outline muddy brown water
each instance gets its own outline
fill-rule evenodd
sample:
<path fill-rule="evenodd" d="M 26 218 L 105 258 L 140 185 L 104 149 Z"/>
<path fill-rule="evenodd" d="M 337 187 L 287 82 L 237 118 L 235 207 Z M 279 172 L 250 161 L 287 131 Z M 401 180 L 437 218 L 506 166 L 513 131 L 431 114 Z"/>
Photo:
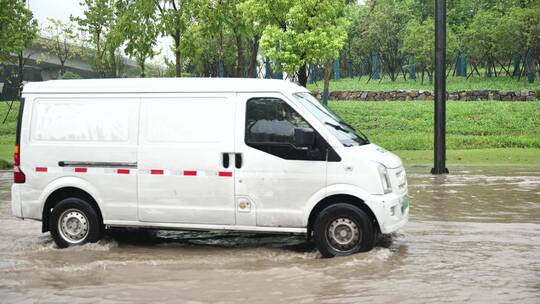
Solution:
<path fill-rule="evenodd" d="M 452 175 L 434 177 L 426 173 L 428 167 L 413 167 L 408 169 L 411 199 L 411 222 L 399 232 L 380 240 L 373 251 L 342 258 L 324 259 L 300 237 L 294 236 L 227 233 L 202 233 L 161 231 L 113 230 L 99 243 L 61 250 L 56 249 L 49 234 L 40 234 L 40 222 L 16 219 L 10 215 L 10 194 L 11 174 L 0 174 L 0 303 L 29 302 L 118 303 L 149 302 L 192 303 L 202 302 L 235 303 L 348 303 L 371 302 L 381 303 L 458 302 L 505 303 L 540 303 L 540 168 L 480 167 L 452 168 Z"/>

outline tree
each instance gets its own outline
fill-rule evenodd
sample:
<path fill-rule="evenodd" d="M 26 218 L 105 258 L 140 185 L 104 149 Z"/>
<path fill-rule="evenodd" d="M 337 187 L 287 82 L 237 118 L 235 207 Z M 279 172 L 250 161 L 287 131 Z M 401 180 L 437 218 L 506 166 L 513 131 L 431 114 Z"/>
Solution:
<path fill-rule="evenodd" d="M 118 50 L 123 40 L 113 32 L 118 20 L 119 15 L 125 3 L 119 0 L 84 0 L 80 4 L 85 7 L 84 13 L 84 17 L 77 17 L 71 18 L 79 24 L 80 29 L 88 34 L 86 41 L 93 50 L 90 55 L 90 60 L 96 71 L 102 76 L 117 77 L 121 63 Z"/>
<path fill-rule="evenodd" d="M 23 51 L 32 43 L 37 35 L 38 29 L 37 21 L 33 19 L 33 15 L 31 11 L 26 8 L 23 1 L 15 0 L 0 0 L 0 30 L 0 63 L 9 62 L 13 62 L 13 53 L 17 58 L 16 63 L 18 68 L 14 86 L 19 88 L 22 84 L 24 67 L 29 57 L 24 55 Z"/>
<path fill-rule="evenodd" d="M 244 77 L 245 59 L 245 41 L 250 33 L 250 25 L 241 8 L 241 6 L 245 0 L 228 0 L 229 7 L 226 11 L 228 12 L 226 20 L 228 26 L 231 30 L 234 36 L 235 45 L 237 52 L 236 56 L 237 60 L 236 65 L 236 70 L 235 77 Z"/>
<path fill-rule="evenodd" d="M 173 45 L 171 48 L 174 54 L 175 60 L 175 76 L 180 78 L 182 71 L 181 51 L 182 43 L 182 39 L 192 19 L 192 7 L 196 4 L 203 6 L 208 5 L 207 0 L 203 0 L 196 3 L 191 0 L 153 0 L 155 3 L 160 13 L 160 30 L 163 35 L 170 36 L 173 40 Z"/>
<path fill-rule="evenodd" d="M 181 50 L 185 59 L 186 66 L 192 75 L 216 77 L 218 76 L 218 66 L 222 56 L 220 49 L 219 31 L 213 27 L 215 25 L 210 22 L 205 22 L 206 17 L 202 17 L 199 21 L 188 28 L 184 35 L 184 42 L 182 45 Z M 228 64 L 233 64 L 234 58 L 234 54 L 229 50 L 225 57 Z"/>
<path fill-rule="evenodd" d="M 351 24 L 348 31 L 348 37 L 350 48 L 350 55 L 353 64 L 359 72 L 359 77 L 368 70 L 371 65 L 371 60 L 369 60 L 372 54 L 372 51 L 369 43 L 366 38 L 362 33 L 364 30 L 366 21 L 368 20 L 370 12 L 370 7 L 363 5 L 352 5 L 350 14 Z"/>
<path fill-rule="evenodd" d="M 238 5 L 239 9 L 242 11 L 251 39 L 251 54 L 249 60 L 249 66 L 248 75 L 254 75 L 257 67 L 257 56 L 259 52 L 260 44 L 260 40 L 266 27 L 269 25 L 276 25 L 280 27 L 284 27 L 285 17 L 289 7 L 289 0 L 246 0 Z"/>
<path fill-rule="evenodd" d="M 392 5 L 382 3 L 374 6 L 364 23 L 364 29 L 361 34 L 365 39 L 371 51 L 379 57 L 384 68 L 392 81 L 396 80 L 401 69 L 403 56 L 401 50 L 403 43 L 403 31 L 408 19 L 407 13 L 403 10 L 399 9 Z"/>
<path fill-rule="evenodd" d="M 57 57 L 60 63 L 60 75 L 64 77 L 65 69 L 65 62 L 80 53 L 79 37 L 75 31 L 75 25 L 70 21 L 66 23 L 56 19 L 48 18 L 50 24 L 45 27 L 46 38 L 41 39 L 41 43 L 46 50 L 51 54 Z"/>
<path fill-rule="evenodd" d="M 125 53 L 129 56 L 135 59 L 141 70 L 141 77 L 146 77 L 145 70 L 146 61 L 153 58 L 156 54 L 155 48 L 158 34 L 158 27 L 155 21 L 156 17 L 156 11 L 155 6 L 151 1 L 139 0 L 133 0 L 126 5 L 114 30 L 115 39 L 118 41 L 125 41 L 126 45 L 125 49 Z"/>
<path fill-rule="evenodd" d="M 431 80 L 433 69 L 435 52 L 434 31 L 434 22 L 433 18 L 428 18 L 424 21 L 419 23 L 418 21 L 414 20 L 410 21 L 405 28 L 402 50 L 405 53 L 414 54 L 416 62 L 422 72 L 422 84 L 424 79 L 424 74 L 426 71 L 430 80 Z M 456 51 L 457 43 L 455 36 L 451 30 L 447 29 L 446 43 L 448 58 Z"/>
<path fill-rule="evenodd" d="M 520 54 L 524 65 L 524 72 L 528 73 L 529 82 L 534 82 L 536 69 L 536 65 L 540 62 L 540 5 L 525 7 L 516 7 L 510 11 L 502 24 L 503 29 L 498 32 L 496 39 L 502 43 L 503 47 L 513 49 L 516 53 Z"/>
<path fill-rule="evenodd" d="M 27 9 L 23 1 L 17 0 L 0 0 L 0 26 L 0 62 L 10 61 L 11 55 L 12 53 L 18 54 L 24 50 L 32 41 L 36 37 L 38 29 L 37 21 L 33 19 L 33 15 L 31 11 Z"/>
<path fill-rule="evenodd" d="M 479 64 L 484 64 L 486 77 L 491 77 L 495 62 L 495 57 L 494 57 L 500 46 L 496 34 L 499 29 L 499 25 L 502 17 L 500 13 L 492 11 L 482 11 L 475 16 L 473 21 L 464 33 L 464 39 L 467 46 L 467 52 L 472 61 L 475 66 Z"/>
<path fill-rule="evenodd" d="M 299 83 L 304 87 L 307 83 L 307 64 L 320 64 L 328 66 L 328 62 L 338 57 L 339 53 L 346 41 L 347 35 L 347 26 L 348 22 L 344 16 L 345 2 L 341 0 L 292 0 L 283 18 L 278 18 L 278 24 L 271 24 L 266 27 L 261 38 L 261 46 L 265 54 L 275 62 L 280 62 L 284 71 L 290 74 L 296 73 Z"/>

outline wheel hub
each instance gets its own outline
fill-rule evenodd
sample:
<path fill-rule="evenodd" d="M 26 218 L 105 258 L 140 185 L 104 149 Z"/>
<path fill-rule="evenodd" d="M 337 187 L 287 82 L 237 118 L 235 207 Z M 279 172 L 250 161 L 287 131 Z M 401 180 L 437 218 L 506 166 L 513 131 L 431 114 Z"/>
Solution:
<path fill-rule="evenodd" d="M 88 221 L 86 217 L 81 211 L 74 209 L 68 209 L 61 214 L 60 219 L 58 223 L 58 229 L 63 239 L 72 244 L 76 244 L 82 242 L 88 234 L 88 227 L 89 229 Z"/>
<path fill-rule="evenodd" d="M 328 227 L 327 232 L 328 239 L 333 248 L 339 251 L 346 251 L 351 249 L 356 246 L 360 239 L 360 232 L 356 223 L 348 218 L 338 218 L 332 221 Z"/>

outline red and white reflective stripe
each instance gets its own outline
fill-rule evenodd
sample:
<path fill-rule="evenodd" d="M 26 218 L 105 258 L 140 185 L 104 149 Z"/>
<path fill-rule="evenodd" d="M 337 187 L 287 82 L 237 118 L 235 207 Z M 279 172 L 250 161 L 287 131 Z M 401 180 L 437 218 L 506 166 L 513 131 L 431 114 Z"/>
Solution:
<path fill-rule="evenodd" d="M 142 169 L 137 172 L 142 175 L 147 174 L 153 175 L 157 175 L 188 176 L 192 177 L 193 176 L 198 176 L 202 177 L 207 176 L 232 177 L 233 173 L 230 171 L 218 171 L 220 172 L 212 171 L 186 170 L 174 170 L 154 169 L 146 170 Z"/>
<path fill-rule="evenodd" d="M 130 174 L 130 169 L 117 169 L 116 172 L 118 174 Z"/>
<path fill-rule="evenodd" d="M 186 170 L 172 169 L 174 170 L 156 169 L 139 169 L 117 168 L 93 168 L 81 167 L 69 168 L 54 167 L 50 168 L 46 167 L 35 167 L 35 172 L 46 173 L 89 173 L 87 172 L 96 173 L 100 173 L 124 175 L 129 175 L 133 174 L 146 175 L 146 174 L 153 175 L 181 176 L 192 177 L 233 177 L 233 171 L 216 171 Z"/>

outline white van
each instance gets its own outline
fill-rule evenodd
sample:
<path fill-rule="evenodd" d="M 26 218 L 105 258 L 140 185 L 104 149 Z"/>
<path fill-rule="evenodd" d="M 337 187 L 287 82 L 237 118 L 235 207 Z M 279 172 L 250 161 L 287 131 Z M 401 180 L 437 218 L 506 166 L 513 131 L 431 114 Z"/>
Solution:
<path fill-rule="evenodd" d="M 25 86 L 21 103 L 14 159 L 14 183 L 12 187 L 12 213 L 19 218 L 42 220 L 42 232 L 49 231 L 59 248 L 99 240 L 106 227 L 131 227 L 190 230 L 226 230 L 273 233 L 301 233 L 314 241 L 319 251 L 327 257 L 371 250 L 377 233 L 389 234 L 406 224 L 408 217 L 407 183 L 403 165 L 397 156 L 369 142 L 367 138 L 321 104 L 304 88 L 287 81 L 254 79 L 153 78 L 135 79 L 62 80 L 30 83 Z"/>

